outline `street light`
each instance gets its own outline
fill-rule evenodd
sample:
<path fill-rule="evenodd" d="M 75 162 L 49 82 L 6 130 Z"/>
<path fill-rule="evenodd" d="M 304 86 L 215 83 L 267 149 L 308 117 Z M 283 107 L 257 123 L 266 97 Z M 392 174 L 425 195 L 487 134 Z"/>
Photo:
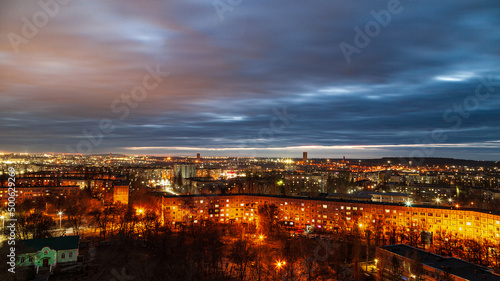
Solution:
<path fill-rule="evenodd" d="M 279 278 L 279 274 L 280 270 L 285 264 L 285 262 L 283 261 L 277 261 L 276 264 L 276 274 L 277 272 L 276 276 L 277 280 Z"/>
<path fill-rule="evenodd" d="M 265 238 L 264 235 L 261 234 L 259 237 L 259 249 L 258 256 L 259 260 L 258 267 L 258 280 L 262 280 L 260 279 L 261 275 L 261 262 L 262 242 L 264 239 Z"/>
<path fill-rule="evenodd" d="M 60 220 L 60 232 L 62 229 L 62 214 L 63 214 L 60 210 L 58 213 Z"/>
<path fill-rule="evenodd" d="M 284 261 L 277 261 L 276 266 L 277 270 L 279 271 L 282 267 L 286 265 L 286 262 Z"/>
<path fill-rule="evenodd" d="M 366 238 L 366 260 L 365 265 L 366 271 L 368 271 L 368 267 L 369 251 L 369 234 L 370 234 L 368 229 L 365 230 Z M 363 224 L 361 223 L 359 223 L 359 227 L 360 229 L 363 228 Z M 360 231 L 360 236 L 361 234 L 361 229 Z"/>

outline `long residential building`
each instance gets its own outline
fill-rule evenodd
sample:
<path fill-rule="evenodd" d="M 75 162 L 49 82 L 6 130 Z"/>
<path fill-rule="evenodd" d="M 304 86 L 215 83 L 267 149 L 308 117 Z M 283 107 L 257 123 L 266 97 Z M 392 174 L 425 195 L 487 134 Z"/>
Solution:
<path fill-rule="evenodd" d="M 450 233 L 456 237 L 463 238 L 481 238 L 498 240 L 500 236 L 500 214 L 495 212 L 472 209 L 431 206 L 409 206 L 398 204 L 301 197 L 291 197 L 267 195 L 243 194 L 213 195 L 189 195 L 173 196 L 161 193 L 162 215 L 164 221 L 176 224 L 181 223 L 198 223 L 204 220 L 211 220 L 225 223 L 240 222 L 253 222 L 258 224 L 258 207 L 267 204 L 274 204 L 279 208 L 281 217 L 285 224 L 298 228 L 315 227 L 333 231 L 340 229 L 351 229 L 357 227 L 373 227 L 382 221 L 386 232 L 395 229 L 406 231 L 419 229 L 435 233 Z"/>

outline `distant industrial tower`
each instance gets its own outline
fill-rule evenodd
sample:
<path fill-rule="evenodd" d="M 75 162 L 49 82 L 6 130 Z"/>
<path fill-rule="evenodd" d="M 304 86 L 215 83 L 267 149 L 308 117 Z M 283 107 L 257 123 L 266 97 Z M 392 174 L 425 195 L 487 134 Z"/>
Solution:
<path fill-rule="evenodd" d="M 307 162 L 307 152 L 303 152 L 303 162 Z"/>
<path fill-rule="evenodd" d="M 201 161 L 201 154 L 199 153 L 197 153 L 197 161 Z"/>

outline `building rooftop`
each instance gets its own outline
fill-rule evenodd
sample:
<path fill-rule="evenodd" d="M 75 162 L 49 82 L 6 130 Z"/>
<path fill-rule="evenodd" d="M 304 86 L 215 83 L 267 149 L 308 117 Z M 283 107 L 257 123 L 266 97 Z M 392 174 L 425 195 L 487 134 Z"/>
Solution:
<path fill-rule="evenodd" d="M 27 252 L 33 252 L 40 251 L 43 247 L 48 247 L 57 251 L 62 250 L 78 249 L 79 245 L 79 236 L 67 236 L 63 237 L 57 237 L 49 238 L 33 239 L 20 241 L 25 248 Z"/>
<path fill-rule="evenodd" d="M 407 245 L 401 244 L 392 245 L 381 247 L 381 248 L 403 257 L 407 257 L 416 252 L 417 253 L 421 263 L 442 271 L 447 270 L 449 271 L 449 273 L 467 280 L 477 280 L 500 281 L 500 275 L 493 273 L 489 268 L 481 266 L 459 259 L 451 257 L 445 257 L 435 254 Z"/>
<path fill-rule="evenodd" d="M 407 197 L 410 195 L 406 193 L 394 192 L 385 192 L 367 191 L 359 191 L 361 192 L 357 192 L 356 195 L 360 195 L 365 194 L 365 195 L 386 196 L 392 196 L 403 197 Z"/>

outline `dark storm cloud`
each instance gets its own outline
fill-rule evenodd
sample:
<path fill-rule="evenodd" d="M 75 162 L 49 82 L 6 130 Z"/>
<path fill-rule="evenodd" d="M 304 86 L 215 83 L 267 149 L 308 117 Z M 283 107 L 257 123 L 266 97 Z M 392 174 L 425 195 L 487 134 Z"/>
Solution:
<path fill-rule="evenodd" d="M 65 152 L 86 139 L 81 130 L 98 130 L 101 118 L 111 119 L 116 129 L 104 135 L 103 142 L 92 147 L 92 152 L 162 153 L 191 153 L 202 150 L 204 154 L 223 155 L 234 154 L 243 148 L 243 154 L 292 156 L 305 149 L 314 157 L 344 154 L 362 157 L 408 155 L 422 146 L 436 147 L 431 156 L 446 156 L 485 159 L 498 159 L 500 129 L 497 112 L 500 106 L 499 83 L 500 4 L 493 1 L 457 1 L 442 3 L 427 1 L 401 1 L 398 6 L 401 10 L 362 48 L 347 61 L 339 45 L 344 42 L 355 47 L 356 26 L 363 30 L 367 23 L 374 20 L 371 11 L 386 9 L 391 1 L 370 1 L 365 3 L 340 1 L 291 2 L 286 1 L 245 1 L 224 14 L 222 21 L 211 2 L 187 1 L 100 1 L 70 2 L 63 5 L 28 39 L 23 33 L 24 17 L 33 23 L 33 16 L 44 11 L 38 3 L 18 1 L 3 5 L 0 20 L 0 125 L 1 134 L 0 150 L 27 152 Z M 156 88 L 147 91 L 147 97 L 135 105 L 123 121 L 111 105 L 142 84 L 148 68 L 157 66 L 168 74 Z M 488 89 L 495 89 L 488 97 L 472 99 L 481 79 L 489 81 Z M 441 129 L 447 139 L 439 141 L 432 139 L 432 130 Z M 23 43 L 12 47 L 13 34 L 24 37 Z M 283 110 L 291 117 L 282 125 Z M 459 112 L 464 105 L 471 110 Z"/>

